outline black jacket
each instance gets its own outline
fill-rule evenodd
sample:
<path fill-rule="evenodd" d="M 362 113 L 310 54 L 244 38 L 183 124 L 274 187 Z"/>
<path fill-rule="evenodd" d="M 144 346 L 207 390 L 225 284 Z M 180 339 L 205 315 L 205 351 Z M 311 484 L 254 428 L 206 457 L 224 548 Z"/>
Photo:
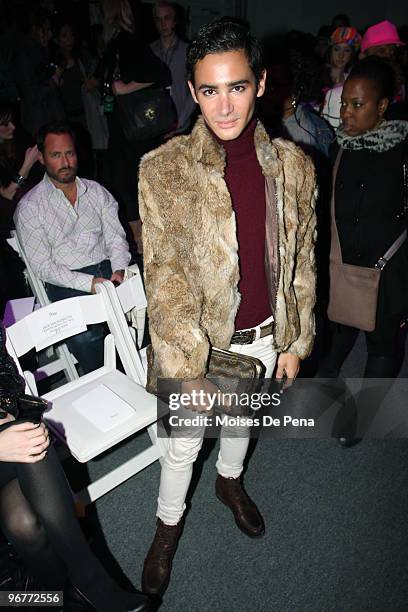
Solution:
<path fill-rule="evenodd" d="M 407 226 L 408 215 L 400 216 L 404 206 L 403 195 L 403 164 L 404 156 L 408 155 L 408 144 L 404 141 L 385 152 L 377 152 L 366 149 L 358 150 L 344 150 L 338 171 L 335 189 L 335 215 L 344 263 L 372 267 L 387 250 Z M 378 318 L 406 312 L 408 308 L 408 242 L 406 241 L 384 270 L 381 279 L 378 309 Z"/>
<path fill-rule="evenodd" d="M 0 409 L 10 413 L 16 415 L 17 398 L 21 396 L 24 392 L 25 385 L 24 380 L 20 377 L 15 364 L 11 357 L 8 355 L 5 344 L 6 344 L 5 329 L 0 321 Z"/>

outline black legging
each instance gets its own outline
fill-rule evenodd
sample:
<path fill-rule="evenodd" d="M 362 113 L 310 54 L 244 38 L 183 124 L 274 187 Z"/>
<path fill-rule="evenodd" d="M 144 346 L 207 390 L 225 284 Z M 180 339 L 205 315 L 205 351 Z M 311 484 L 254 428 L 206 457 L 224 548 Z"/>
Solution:
<path fill-rule="evenodd" d="M 398 360 L 396 356 L 397 337 L 402 316 L 397 315 L 384 320 L 381 325 L 372 332 L 365 332 L 368 355 L 364 373 L 364 380 L 361 389 L 355 399 L 355 410 L 351 401 L 346 407 L 342 415 L 347 425 L 340 432 L 340 437 L 363 437 L 369 430 L 379 410 L 384 407 L 383 402 L 387 396 L 392 386 L 398 370 Z M 344 362 L 354 345 L 360 330 L 351 327 L 332 323 L 332 343 L 329 353 L 324 359 L 318 370 L 317 376 L 321 378 L 337 378 Z M 383 430 L 379 435 L 387 433 Z M 371 379 L 377 379 L 376 383 Z"/>
<path fill-rule="evenodd" d="M 0 523 L 6 536 L 25 561 L 44 582 L 48 586 L 60 591 L 67 578 L 88 598 L 99 612 L 116 612 L 133 609 L 140 604 L 140 595 L 127 593 L 118 587 L 92 552 L 86 541 L 78 523 L 72 497 L 64 473 L 53 448 L 51 446 L 44 460 L 32 464 L 18 463 L 0 463 Z"/>
<path fill-rule="evenodd" d="M 396 361 L 396 347 L 401 315 L 397 315 L 384 320 L 382 324 L 372 332 L 365 332 L 368 356 L 364 377 L 369 378 L 387 378 L 395 376 L 397 367 Z M 319 377 L 337 377 L 344 362 L 355 343 L 360 330 L 347 326 L 331 323 L 332 338 L 331 347 L 328 355 L 324 357 L 323 361 L 319 368 L 318 373 Z"/>

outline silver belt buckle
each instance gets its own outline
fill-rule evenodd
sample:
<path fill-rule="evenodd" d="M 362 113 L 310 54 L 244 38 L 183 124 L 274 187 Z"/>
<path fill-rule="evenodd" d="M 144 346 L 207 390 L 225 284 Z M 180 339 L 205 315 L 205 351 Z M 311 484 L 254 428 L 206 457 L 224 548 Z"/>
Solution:
<path fill-rule="evenodd" d="M 251 329 L 251 330 L 238 331 L 234 333 L 231 339 L 231 343 L 234 344 L 242 344 L 240 345 L 252 344 L 254 340 L 256 334 L 255 330 Z"/>

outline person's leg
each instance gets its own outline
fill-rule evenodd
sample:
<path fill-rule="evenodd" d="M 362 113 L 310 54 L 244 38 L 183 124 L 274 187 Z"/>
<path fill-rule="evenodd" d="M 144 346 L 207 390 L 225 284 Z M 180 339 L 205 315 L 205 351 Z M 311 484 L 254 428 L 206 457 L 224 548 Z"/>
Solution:
<path fill-rule="evenodd" d="M 373 332 L 367 332 L 366 337 L 368 357 L 364 375 L 365 378 L 392 378 L 396 376 L 397 364 L 396 354 L 397 352 L 397 341 L 402 315 L 396 315 L 383 320 L 376 328 Z"/>
<path fill-rule="evenodd" d="M 238 527 L 247 535 L 251 537 L 257 537 L 263 535 L 265 529 L 263 520 L 255 504 L 246 493 L 241 482 L 241 476 L 243 469 L 243 465 L 248 448 L 250 437 L 250 428 L 245 426 L 237 427 L 223 427 L 221 431 L 220 448 L 216 465 L 218 474 L 216 482 L 216 494 L 219 499 L 232 510 Z M 271 378 L 275 368 L 277 357 L 272 345 L 272 335 L 257 340 L 251 344 L 245 345 L 232 344 L 229 350 L 257 358 L 262 361 L 266 369 L 265 378 Z"/>
<path fill-rule="evenodd" d="M 145 599 L 140 595 L 127 593 L 120 589 L 112 579 L 99 561 L 93 554 L 86 541 L 78 523 L 71 493 L 64 474 L 53 448 L 51 446 L 45 459 L 33 464 L 15 464 L 18 479 L 22 493 L 34 511 L 44 529 L 48 539 L 59 558 L 65 563 L 70 581 L 100 612 L 117 612 L 133 609 L 145 609 Z"/>
<path fill-rule="evenodd" d="M 162 466 L 158 502 L 157 517 L 163 521 L 166 525 L 174 525 L 178 524 L 185 510 L 185 501 L 187 493 L 191 480 L 193 469 L 193 465 L 202 446 L 204 433 L 204 428 L 200 427 L 195 427 L 186 432 L 186 437 L 180 437 L 185 434 L 178 432 L 169 439 L 169 446 L 166 454 L 162 462 Z"/>
<path fill-rule="evenodd" d="M 216 466 L 219 474 L 228 478 L 238 478 L 242 472 L 243 468 L 243 462 L 245 458 L 248 447 L 250 436 L 250 430 L 246 427 L 233 428 L 223 427 L 221 434 L 220 450 Z M 267 336 L 247 345 L 231 344 L 230 351 L 255 357 L 261 360 L 266 369 L 265 374 L 265 378 L 271 378 L 276 365 L 277 355 L 272 346 L 272 336 Z"/>
<path fill-rule="evenodd" d="M 182 528 L 182 519 L 185 509 L 185 501 L 192 475 L 194 462 L 202 446 L 205 427 L 191 427 L 172 432 L 167 452 L 162 462 L 157 514 L 157 527 L 154 539 L 145 559 L 142 577 L 142 588 L 144 592 L 154 595 L 163 595 L 169 583 L 173 560 Z"/>
<path fill-rule="evenodd" d="M 362 386 L 357 398 L 358 424 L 358 438 L 363 437 L 370 429 L 377 415 L 376 424 L 381 428 L 382 421 L 387 427 L 387 407 L 384 402 L 394 382 L 397 372 L 397 361 L 396 357 L 397 347 L 397 340 L 401 316 L 397 315 L 382 321 L 373 332 L 366 332 L 367 351 L 368 353 Z M 378 435 L 383 435 L 385 431 L 379 431 Z M 380 416 L 384 414 L 384 419 Z"/>
<path fill-rule="evenodd" d="M 173 431 L 169 444 L 168 451 L 163 459 L 157 511 L 158 522 L 155 537 L 145 560 L 142 578 L 142 586 L 144 591 L 148 593 L 162 595 L 167 587 L 170 578 L 172 563 L 181 531 L 181 521 L 185 508 L 185 499 L 191 480 L 194 462 L 201 448 L 205 429 L 204 427 L 190 427 L 185 430 Z M 232 446 L 231 456 L 227 451 L 227 461 L 240 463 L 239 472 L 242 471 L 242 462 L 247 450 L 249 439 L 249 429 L 244 427 L 243 436 L 234 440 L 237 444 Z M 272 346 L 270 338 L 258 346 L 258 353 L 262 344 L 262 353 L 267 345 Z M 186 416 L 191 416 L 190 411 L 186 411 Z"/>
<path fill-rule="evenodd" d="M 38 577 L 43 585 L 53 590 L 62 590 L 68 575 L 66 566 L 51 545 L 43 526 L 22 493 L 18 480 L 15 478 L 0 489 L 0 524 L 4 534 L 32 573 Z"/>
<path fill-rule="evenodd" d="M 169 442 L 169 447 L 165 457 L 163 458 L 158 502 L 157 517 L 168 525 L 176 525 L 180 521 L 185 509 L 185 499 L 191 479 L 193 469 L 193 465 L 202 446 L 204 431 L 204 427 L 190 427 L 183 431 L 174 432 Z M 249 440 L 249 428 L 243 427 L 231 430 L 232 439 L 228 438 L 228 428 L 223 428 L 220 453 L 218 458 L 217 467 L 222 475 L 237 477 L 242 471 L 242 465 L 247 451 Z M 276 362 L 276 353 L 272 350 L 272 337 L 265 337 L 255 342 L 251 345 L 231 345 L 230 350 L 259 358 L 264 364 L 266 368 L 266 376 L 271 378 Z M 191 412 L 187 410 L 187 416 L 191 416 Z"/>
<path fill-rule="evenodd" d="M 317 374 L 317 377 L 322 378 L 338 378 L 342 366 L 348 355 L 351 351 L 355 343 L 359 333 L 359 330 L 351 327 L 335 323 L 332 323 L 330 327 L 331 329 L 331 346 L 328 354 L 324 356 L 323 361 L 319 366 Z"/>

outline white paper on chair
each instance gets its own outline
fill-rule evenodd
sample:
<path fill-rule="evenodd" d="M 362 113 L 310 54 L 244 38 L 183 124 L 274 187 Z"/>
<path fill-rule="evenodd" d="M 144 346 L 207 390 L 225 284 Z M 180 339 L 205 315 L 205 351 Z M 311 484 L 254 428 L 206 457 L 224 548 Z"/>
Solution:
<path fill-rule="evenodd" d="M 118 395 L 105 385 L 101 384 L 96 387 L 76 400 L 72 402 L 74 409 L 91 423 L 98 429 L 103 432 L 109 431 L 119 424 L 123 423 L 135 414 L 135 410 L 124 400 Z"/>
<path fill-rule="evenodd" d="M 147 303 L 142 281 L 140 274 L 138 274 L 127 279 L 123 284 L 117 287 L 117 293 L 123 309 L 126 313 L 132 305 L 138 310 L 141 309 L 146 308 Z"/>
<path fill-rule="evenodd" d="M 38 351 L 52 344 L 63 340 L 71 336 L 84 331 L 87 329 L 81 307 L 76 298 L 69 298 L 39 309 L 32 314 L 30 318 L 29 330 L 36 350 Z"/>

